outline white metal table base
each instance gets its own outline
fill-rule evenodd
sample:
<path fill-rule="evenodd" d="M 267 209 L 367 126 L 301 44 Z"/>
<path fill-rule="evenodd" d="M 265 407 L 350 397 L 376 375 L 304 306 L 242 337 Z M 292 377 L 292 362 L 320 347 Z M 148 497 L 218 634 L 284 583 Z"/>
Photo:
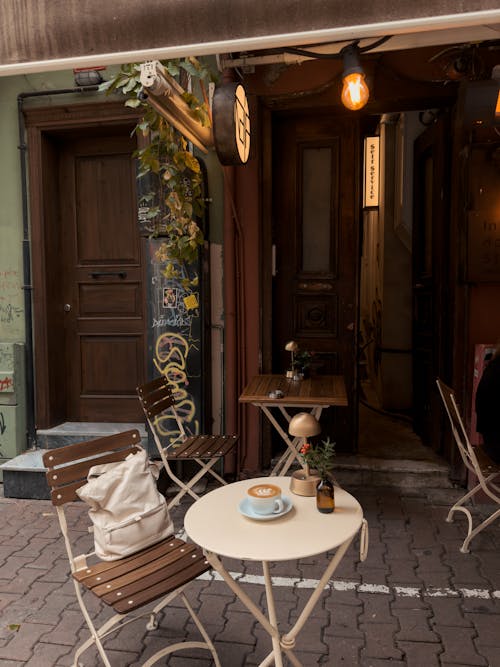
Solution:
<path fill-rule="evenodd" d="M 273 648 L 266 658 L 260 663 L 259 667 L 266 667 L 273 663 L 278 667 L 284 667 L 282 658 L 283 652 L 295 667 L 304 667 L 293 652 L 297 636 L 307 621 L 325 587 L 350 545 L 354 537 L 354 535 L 337 547 L 337 548 L 317 586 L 311 594 L 296 622 L 286 634 L 280 636 L 279 632 L 272 586 L 272 579 L 270 575 L 268 561 L 262 561 L 266 595 L 269 618 L 267 618 L 261 610 L 230 575 L 223 565 L 219 557 L 214 552 L 204 551 L 207 559 L 212 567 L 224 580 L 241 601 L 249 610 L 268 633 L 271 638 Z"/>

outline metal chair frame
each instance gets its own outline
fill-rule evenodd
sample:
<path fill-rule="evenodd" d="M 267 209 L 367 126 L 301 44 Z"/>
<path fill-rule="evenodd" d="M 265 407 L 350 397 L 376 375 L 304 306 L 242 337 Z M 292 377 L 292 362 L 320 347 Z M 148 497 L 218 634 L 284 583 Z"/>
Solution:
<path fill-rule="evenodd" d="M 463 512 L 468 520 L 468 533 L 460 549 L 461 553 L 468 553 L 471 540 L 480 532 L 500 516 L 500 486 L 495 482 L 500 473 L 500 466 L 492 461 L 481 447 L 473 447 L 471 444 L 458 409 L 453 390 L 437 377 L 436 383 L 449 419 L 453 435 L 465 467 L 477 482 L 469 491 L 452 506 L 446 518 L 446 522 L 452 522 L 454 513 L 458 511 Z M 473 529 L 472 515 L 469 509 L 463 505 L 481 491 L 483 492 L 499 507 Z"/>
<path fill-rule="evenodd" d="M 74 658 L 73 667 L 80 667 L 79 657 L 94 644 L 105 667 L 112 667 L 102 641 L 109 635 L 138 618 L 150 616 L 146 628 L 152 630 L 158 627 L 157 614 L 175 598 L 179 596 L 204 640 L 177 642 L 161 649 L 143 663 L 142 667 L 149 667 L 165 656 L 182 649 L 203 648 L 210 652 L 216 666 L 221 667 L 214 645 L 185 595 L 184 590 L 191 582 L 210 568 L 200 548 L 177 538 L 173 535 L 147 548 L 119 560 L 105 561 L 98 559 L 93 551 L 83 554 L 74 554 L 76 532 L 69 529 L 65 511 L 65 504 L 79 499 L 75 491 L 86 482 L 89 468 L 95 465 L 123 460 L 140 449 L 140 435 L 137 429 L 47 451 L 43 456 L 52 502 L 56 509 L 71 569 L 71 575 L 79 605 L 91 636 L 77 648 Z M 117 612 L 98 628 L 95 624 L 85 602 L 85 592 L 92 593 Z M 78 534 L 81 538 L 81 527 Z"/>
<path fill-rule="evenodd" d="M 212 435 L 202 434 L 191 436 L 187 435 L 183 422 L 176 409 L 176 400 L 167 380 L 163 375 L 154 380 L 137 388 L 137 393 L 143 409 L 157 448 L 167 474 L 180 490 L 168 504 L 169 508 L 178 504 L 183 496 L 189 494 L 195 501 L 200 497 L 193 488 L 198 481 L 208 474 L 222 485 L 228 484 L 213 467 L 234 449 L 240 436 L 234 435 Z M 199 470 L 185 483 L 172 469 L 171 463 L 193 461 L 199 466 Z M 171 436 L 162 435 L 161 421 L 170 423 L 173 418 L 178 435 L 165 444 L 163 439 Z"/>

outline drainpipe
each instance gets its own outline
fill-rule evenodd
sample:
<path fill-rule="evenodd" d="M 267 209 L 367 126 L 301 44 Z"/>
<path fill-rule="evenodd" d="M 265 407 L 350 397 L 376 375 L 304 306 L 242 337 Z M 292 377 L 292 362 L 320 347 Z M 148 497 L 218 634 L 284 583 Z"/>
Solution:
<path fill-rule="evenodd" d="M 27 147 L 25 141 L 25 128 L 23 110 L 23 103 L 26 98 L 99 91 L 98 85 L 22 93 L 17 96 L 17 105 L 18 121 L 21 176 L 22 198 L 23 242 L 23 283 L 25 318 L 26 382 L 26 392 L 27 442 L 28 448 L 35 448 L 37 444 L 36 436 L 35 413 L 34 373 L 33 346 L 33 334 L 32 329 L 33 323 L 32 302 L 31 267 L 31 256 L 29 224 L 27 176 Z"/>
<path fill-rule="evenodd" d="M 224 350 L 225 372 L 225 391 L 224 402 L 226 406 L 225 417 L 225 433 L 239 433 L 238 414 L 239 379 L 238 374 L 239 365 L 238 346 L 237 280 L 236 245 L 237 241 L 235 228 L 236 224 L 234 207 L 235 195 L 235 167 L 229 166 L 223 168 L 224 176 L 224 215 L 223 238 L 223 261 L 224 275 L 223 279 L 224 311 Z M 239 473 L 239 461 L 229 460 L 226 464 L 226 471 Z M 234 72 L 226 68 L 223 72 L 223 83 L 234 81 Z"/>
<path fill-rule="evenodd" d="M 235 247 L 236 242 L 235 233 L 235 223 L 233 216 L 232 200 L 234 196 L 235 167 L 224 167 L 224 183 L 225 187 L 224 206 L 223 258 L 224 274 L 224 342 L 225 374 L 225 394 L 224 401 L 227 407 L 225 417 L 225 431 L 229 433 L 238 433 L 238 369 L 237 330 L 237 304 L 236 293 L 237 285 Z"/>

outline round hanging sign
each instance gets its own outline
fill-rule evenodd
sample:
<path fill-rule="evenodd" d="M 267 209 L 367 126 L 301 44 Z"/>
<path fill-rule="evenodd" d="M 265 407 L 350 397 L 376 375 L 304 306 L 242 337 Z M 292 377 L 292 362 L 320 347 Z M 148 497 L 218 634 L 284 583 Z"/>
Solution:
<path fill-rule="evenodd" d="M 245 164 L 248 160 L 250 148 L 250 121 L 248 103 L 244 87 L 237 83 L 229 83 L 216 87 L 214 95 L 212 108 L 214 141 L 217 154 L 221 164 L 228 166 Z"/>

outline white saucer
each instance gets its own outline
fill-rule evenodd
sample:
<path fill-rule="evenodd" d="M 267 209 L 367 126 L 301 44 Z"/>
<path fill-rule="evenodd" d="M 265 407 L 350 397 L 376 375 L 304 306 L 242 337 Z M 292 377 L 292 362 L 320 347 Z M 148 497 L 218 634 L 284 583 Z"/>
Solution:
<path fill-rule="evenodd" d="M 240 502 L 238 508 L 241 514 L 252 519 L 262 521 L 269 521 L 283 516 L 289 512 L 292 509 L 293 505 L 290 499 L 287 496 L 283 495 L 281 497 L 284 507 L 283 511 L 277 513 L 267 514 L 266 515 L 255 513 L 249 502 L 248 498 L 243 498 Z"/>

